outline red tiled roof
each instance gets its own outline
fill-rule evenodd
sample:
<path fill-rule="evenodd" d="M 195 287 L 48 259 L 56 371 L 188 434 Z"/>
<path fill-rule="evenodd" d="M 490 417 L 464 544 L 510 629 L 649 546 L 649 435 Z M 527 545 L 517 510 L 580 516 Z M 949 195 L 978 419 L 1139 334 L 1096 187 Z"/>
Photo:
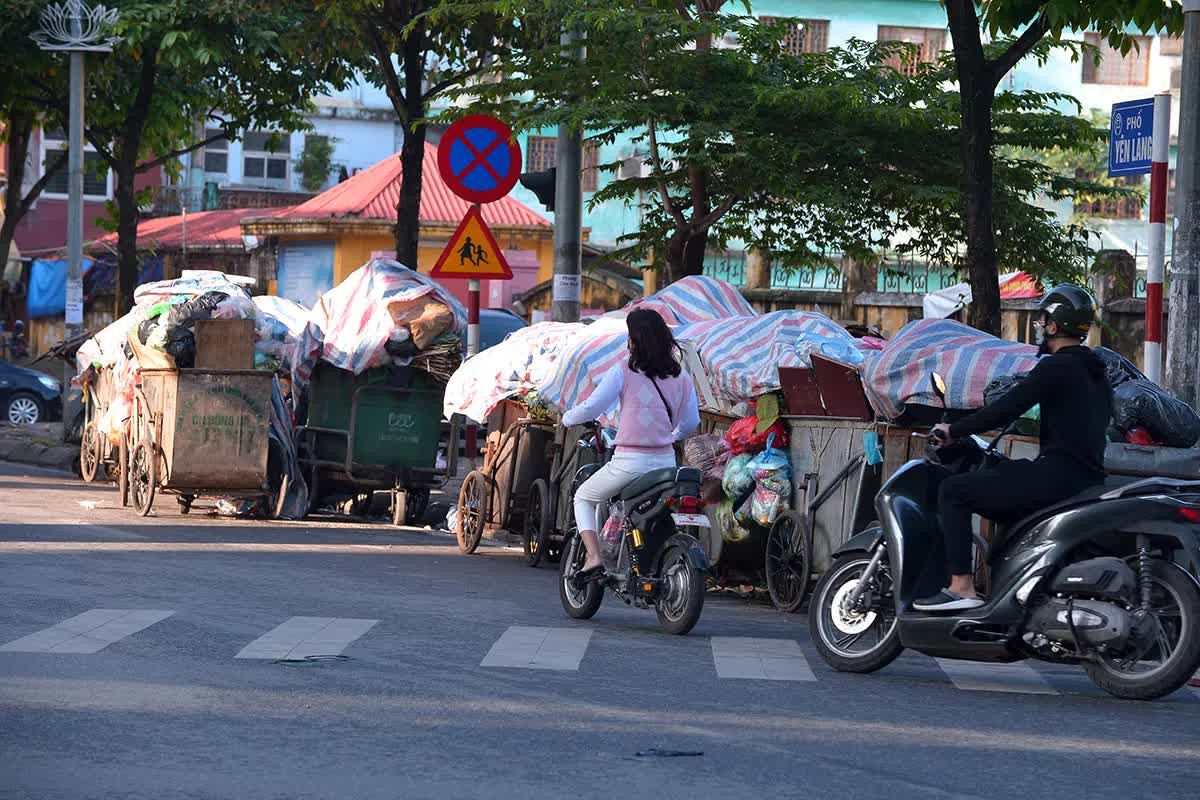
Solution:
<path fill-rule="evenodd" d="M 235 209 L 198 212 L 188 214 L 186 220 L 187 243 L 189 248 L 220 247 L 243 247 L 241 220 L 248 217 L 271 217 L 290 212 L 292 207 L 260 209 Z M 184 228 L 183 216 L 171 216 L 144 220 L 138 225 L 138 248 L 182 249 Z M 93 247 L 117 247 L 117 234 L 111 233 L 96 240 Z"/>
<path fill-rule="evenodd" d="M 313 198 L 287 211 L 285 218 L 304 219 L 349 216 L 390 220 L 395 218 L 401 175 L 401 163 L 398 154 L 384 160 Z M 457 224 L 465 215 L 471 204 L 456 195 L 447 187 L 438 170 L 436 146 L 426 142 L 423 163 L 422 190 L 419 211 L 420 222 Z M 550 226 L 545 218 L 511 197 L 505 197 L 499 201 L 482 205 L 482 215 L 487 223 L 498 226 Z"/>

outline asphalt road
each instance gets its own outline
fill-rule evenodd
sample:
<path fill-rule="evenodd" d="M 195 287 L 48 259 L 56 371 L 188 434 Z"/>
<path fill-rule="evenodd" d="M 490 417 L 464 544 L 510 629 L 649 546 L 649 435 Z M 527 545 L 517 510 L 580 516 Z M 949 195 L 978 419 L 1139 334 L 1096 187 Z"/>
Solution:
<path fill-rule="evenodd" d="M 642 797 L 965 798 L 1195 798 L 1200 796 L 1200 692 L 1189 688 L 1156 703 L 1120 702 L 1101 693 L 1078 671 L 1042 665 L 976 671 L 911 653 L 870 677 L 835 674 L 817 657 L 802 619 L 741 600 L 711 595 L 699 626 L 686 638 L 660 634 L 653 614 L 607 602 L 592 622 L 573 622 L 561 610 L 552 569 L 528 569 L 517 552 L 492 546 L 463 557 L 447 535 L 333 521 L 275 524 L 208 518 L 201 500 L 190 517 L 180 517 L 169 497 L 148 520 L 116 507 L 114 490 L 31 468 L 0 464 L 0 798 L 440 798 Z"/>

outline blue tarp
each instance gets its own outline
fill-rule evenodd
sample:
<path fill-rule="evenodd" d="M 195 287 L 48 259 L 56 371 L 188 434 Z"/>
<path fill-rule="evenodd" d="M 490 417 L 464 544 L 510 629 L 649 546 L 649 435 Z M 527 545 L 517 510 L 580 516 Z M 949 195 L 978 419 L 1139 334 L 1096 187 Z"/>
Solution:
<path fill-rule="evenodd" d="M 30 319 L 63 314 L 65 310 L 67 273 L 68 262 L 64 259 L 57 260 L 34 260 L 31 266 L 28 287 L 27 305 Z M 90 270 L 94 262 L 86 257 L 83 263 L 84 275 Z"/>

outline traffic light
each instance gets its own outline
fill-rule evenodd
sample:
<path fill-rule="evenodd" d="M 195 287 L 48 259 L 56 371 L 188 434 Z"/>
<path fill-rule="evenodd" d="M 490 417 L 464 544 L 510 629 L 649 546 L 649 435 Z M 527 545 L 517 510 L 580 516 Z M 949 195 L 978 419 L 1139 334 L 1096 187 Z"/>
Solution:
<path fill-rule="evenodd" d="M 554 207 L 556 184 L 556 167 L 537 172 L 524 173 L 520 175 L 519 181 L 521 185 L 533 192 L 538 199 L 548 211 L 553 212 Z"/>

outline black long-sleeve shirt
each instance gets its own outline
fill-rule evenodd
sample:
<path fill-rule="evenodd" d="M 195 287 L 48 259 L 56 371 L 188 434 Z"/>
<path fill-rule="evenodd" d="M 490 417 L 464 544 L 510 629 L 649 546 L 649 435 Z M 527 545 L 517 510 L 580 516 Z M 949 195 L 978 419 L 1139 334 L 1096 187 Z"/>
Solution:
<path fill-rule="evenodd" d="M 1086 346 L 1071 346 L 1042 358 L 1028 376 L 995 402 L 951 425 L 950 434 L 955 439 L 1005 427 L 1035 405 L 1040 405 L 1040 458 L 1065 458 L 1070 466 L 1077 466 L 1093 476 L 1102 477 L 1107 428 L 1112 416 L 1113 398 L 1102 361 Z"/>

